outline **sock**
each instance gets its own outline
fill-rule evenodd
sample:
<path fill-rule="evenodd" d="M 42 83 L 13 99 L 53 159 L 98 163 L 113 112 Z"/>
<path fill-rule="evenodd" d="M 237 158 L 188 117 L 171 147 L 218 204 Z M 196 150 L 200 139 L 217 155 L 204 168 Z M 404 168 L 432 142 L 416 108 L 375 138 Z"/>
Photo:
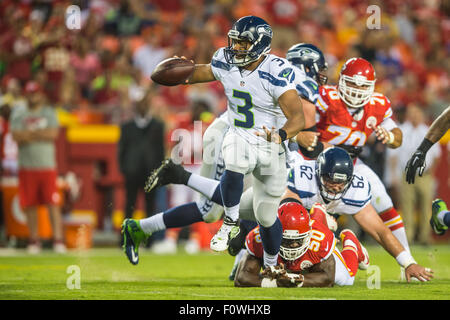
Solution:
<path fill-rule="evenodd" d="M 270 256 L 278 255 L 279 249 L 281 244 L 282 236 L 282 226 L 280 220 L 277 218 L 275 222 L 272 226 L 268 227 L 264 227 L 260 224 L 259 226 L 261 238 L 264 250 L 264 257 L 266 253 Z"/>
<path fill-rule="evenodd" d="M 390 229 L 393 234 L 400 242 L 407 252 L 411 252 L 410 251 L 405 228 L 401 217 L 398 213 L 394 207 L 385 212 L 379 215 L 386 226 Z"/>
<path fill-rule="evenodd" d="M 141 228 L 145 234 L 149 235 L 157 231 L 164 230 L 168 228 L 184 227 L 192 224 L 193 223 L 203 221 L 202 216 L 195 201 L 187 204 L 172 208 L 168 210 L 161 213 L 156 214 L 148 218 L 143 219 L 139 220 Z"/>
<path fill-rule="evenodd" d="M 193 173 L 190 177 L 187 183 L 187 186 L 202 194 L 209 199 L 211 199 L 217 187 L 219 186 L 220 182 L 216 180 L 204 177 Z"/>
<path fill-rule="evenodd" d="M 346 240 L 348 241 L 344 241 L 343 248 L 341 252 L 341 254 L 344 260 L 344 263 L 347 267 L 351 276 L 355 276 L 357 272 L 358 268 L 358 259 L 357 248 L 355 244 L 350 240 Z"/>
<path fill-rule="evenodd" d="M 209 199 L 215 203 L 220 205 L 223 206 L 222 195 L 220 185 L 219 183 L 216 188 L 211 198 Z"/>
<path fill-rule="evenodd" d="M 437 218 L 440 223 L 447 226 L 447 227 L 450 226 L 450 211 L 442 211 L 438 213 Z"/>
<path fill-rule="evenodd" d="M 166 227 L 163 220 L 163 212 L 154 215 L 148 218 L 146 218 L 139 220 L 139 223 L 142 230 L 146 235 L 150 235 L 158 231 L 167 229 L 166 228 Z"/>
<path fill-rule="evenodd" d="M 244 219 L 240 220 L 240 230 L 246 234 L 247 234 L 252 230 L 258 225 L 255 221 L 247 220 L 242 220 Z"/>
<path fill-rule="evenodd" d="M 227 170 L 226 169 L 221 178 L 220 185 L 220 190 L 221 192 L 225 215 L 235 221 L 239 218 L 239 209 L 240 199 L 242 195 L 243 191 L 243 181 L 244 175 L 240 173 Z"/>
<path fill-rule="evenodd" d="M 276 266 L 278 261 L 278 253 L 274 255 L 268 253 L 264 250 L 263 256 L 264 264 L 264 268 L 268 267 L 269 266 Z"/>

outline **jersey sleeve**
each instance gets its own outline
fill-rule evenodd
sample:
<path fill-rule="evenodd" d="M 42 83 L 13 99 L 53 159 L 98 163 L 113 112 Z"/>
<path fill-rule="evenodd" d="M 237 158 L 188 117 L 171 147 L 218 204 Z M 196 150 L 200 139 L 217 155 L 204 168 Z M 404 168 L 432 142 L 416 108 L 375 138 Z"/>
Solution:
<path fill-rule="evenodd" d="M 245 244 L 248 252 L 257 258 L 263 258 L 263 248 L 259 232 L 259 227 L 256 227 L 247 235 Z"/>
<path fill-rule="evenodd" d="M 309 250 L 311 254 L 311 257 L 314 263 L 318 263 L 327 259 L 328 259 L 333 252 L 336 243 L 334 235 L 328 228 L 328 227 L 318 221 L 314 220 L 312 226 L 312 237 L 310 246 Z"/>
<path fill-rule="evenodd" d="M 224 48 L 219 48 L 214 54 L 211 60 L 211 68 L 215 78 L 220 81 L 221 81 L 225 73 L 227 73 L 231 70 L 232 66 L 232 65 L 228 64 L 226 61 L 224 54 Z"/>
<path fill-rule="evenodd" d="M 290 64 L 286 59 L 270 55 L 268 63 L 270 64 L 268 69 L 265 68 L 258 70 L 258 74 L 261 79 L 266 81 L 268 91 L 273 98 L 277 100 L 286 92 L 290 90 L 296 90 L 295 81 L 297 76 L 296 72 L 295 67 Z"/>
<path fill-rule="evenodd" d="M 316 104 L 316 102 L 318 98 L 319 93 L 318 91 L 319 87 L 316 81 L 313 79 L 307 76 L 302 70 L 296 69 L 296 71 L 297 75 L 295 79 L 296 87 L 298 93 L 303 99 L 307 100 L 313 104 Z"/>
<path fill-rule="evenodd" d="M 331 104 L 330 94 L 330 90 L 334 89 L 333 87 L 326 85 L 322 86 L 320 86 L 318 90 L 318 94 L 317 99 L 315 105 L 316 105 L 316 109 L 319 113 L 321 115 L 325 114 Z"/>
<path fill-rule="evenodd" d="M 389 131 L 397 127 L 397 125 L 393 119 L 392 117 L 393 115 L 393 111 L 391 107 L 391 103 L 389 99 L 384 95 L 380 93 L 374 93 L 372 96 L 371 102 L 375 104 L 377 109 L 383 110 L 383 114 L 382 119 L 380 125 L 384 128 Z"/>
<path fill-rule="evenodd" d="M 365 207 L 370 204 L 372 198 L 371 193 L 371 186 L 368 180 L 364 176 L 360 175 L 354 175 L 351 185 L 349 189 L 342 198 L 342 204 L 343 204 L 338 213 L 341 214 L 348 214 L 352 215 L 357 213 Z"/>

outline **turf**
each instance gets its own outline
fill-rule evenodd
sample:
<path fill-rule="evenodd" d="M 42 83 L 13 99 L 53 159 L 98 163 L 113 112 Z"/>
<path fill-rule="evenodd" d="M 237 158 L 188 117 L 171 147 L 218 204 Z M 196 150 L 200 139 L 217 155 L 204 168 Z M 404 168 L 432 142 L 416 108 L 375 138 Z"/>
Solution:
<path fill-rule="evenodd" d="M 81 299 L 92 300 L 130 299 L 169 300 L 287 300 L 309 299 L 376 300 L 380 299 L 393 300 L 448 300 L 450 296 L 450 246 L 446 245 L 426 247 L 413 247 L 412 250 L 417 261 L 424 266 L 432 268 L 435 274 L 433 281 L 425 283 L 414 282 L 408 284 L 400 281 L 400 267 L 381 247 L 368 247 L 371 259 L 371 264 L 379 267 L 381 280 L 379 289 L 369 289 L 367 284 L 374 274 L 363 271 L 358 272 L 354 286 L 348 287 L 283 289 L 285 288 L 235 288 L 228 277 L 234 258 L 226 254 L 216 254 L 205 252 L 194 255 L 181 254 L 157 256 L 141 250 L 140 264 L 136 266 L 130 264 L 120 249 L 93 249 L 83 252 L 71 252 L 66 255 L 58 255 L 51 252 L 45 252 L 38 256 L 27 255 L 23 250 L 4 250 L 0 252 L 0 300 L 7 300 L 37 300 Z M 73 284 L 68 268 L 72 265 L 78 266 L 80 271 L 80 289 L 69 289 L 66 283 Z"/>

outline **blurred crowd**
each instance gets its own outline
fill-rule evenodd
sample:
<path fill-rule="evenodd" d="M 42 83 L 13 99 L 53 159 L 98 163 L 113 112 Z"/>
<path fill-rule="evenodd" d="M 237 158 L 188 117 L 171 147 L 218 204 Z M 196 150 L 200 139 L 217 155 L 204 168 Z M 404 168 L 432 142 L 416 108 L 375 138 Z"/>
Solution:
<path fill-rule="evenodd" d="M 441 0 L 365 1 L 365 0 L 4 0 L 0 2 L 0 105 L 8 105 L 13 108 L 26 103 L 23 92 L 26 82 L 35 79 L 45 91 L 49 104 L 57 109 L 77 116 L 80 122 L 119 124 L 133 117 L 136 105 L 146 98 L 152 116 L 163 121 L 167 133 L 196 117 L 204 119 L 208 112 L 207 123 L 226 109 L 226 101 L 221 84 L 216 82 L 192 86 L 158 87 L 150 79 L 151 72 L 160 61 L 173 55 L 185 56 L 197 63 L 208 63 L 217 48 L 227 45 L 227 33 L 235 20 L 246 15 L 258 15 L 270 23 L 274 32 L 272 53 L 284 56 L 291 45 L 304 41 L 318 46 L 324 52 L 330 69 L 328 69 L 329 83 L 336 85 L 340 68 L 348 58 L 359 56 L 372 62 L 377 73 L 376 91 L 384 93 L 391 101 L 395 114 L 401 114 L 413 104 L 424 112 L 424 123 L 430 123 L 450 102 L 450 2 Z M 71 4 L 79 7 L 81 29 L 69 29 L 65 23 L 73 16 L 66 16 L 66 10 Z M 373 11 L 367 10 L 371 4 L 379 7 L 380 25 L 373 24 Z M 384 159 L 384 150 L 378 150 L 375 145 L 369 153 L 378 154 Z M 377 157 L 366 157 L 373 160 L 374 167 L 383 163 Z M 203 116 L 194 115 L 200 103 Z M 384 167 L 374 168 L 382 176 Z"/>

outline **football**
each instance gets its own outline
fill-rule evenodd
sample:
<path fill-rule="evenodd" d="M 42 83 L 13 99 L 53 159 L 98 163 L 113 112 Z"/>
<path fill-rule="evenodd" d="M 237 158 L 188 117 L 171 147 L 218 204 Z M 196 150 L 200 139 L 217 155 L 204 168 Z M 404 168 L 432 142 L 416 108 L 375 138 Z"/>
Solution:
<path fill-rule="evenodd" d="M 156 67 L 152 73 L 151 78 L 154 81 L 159 84 L 167 86 L 173 86 L 181 84 L 185 82 L 190 76 L 194 70 L 194 63 L 189 60 L 185 59 L 179 58 L 174 57 L 161 61 Z"/>

